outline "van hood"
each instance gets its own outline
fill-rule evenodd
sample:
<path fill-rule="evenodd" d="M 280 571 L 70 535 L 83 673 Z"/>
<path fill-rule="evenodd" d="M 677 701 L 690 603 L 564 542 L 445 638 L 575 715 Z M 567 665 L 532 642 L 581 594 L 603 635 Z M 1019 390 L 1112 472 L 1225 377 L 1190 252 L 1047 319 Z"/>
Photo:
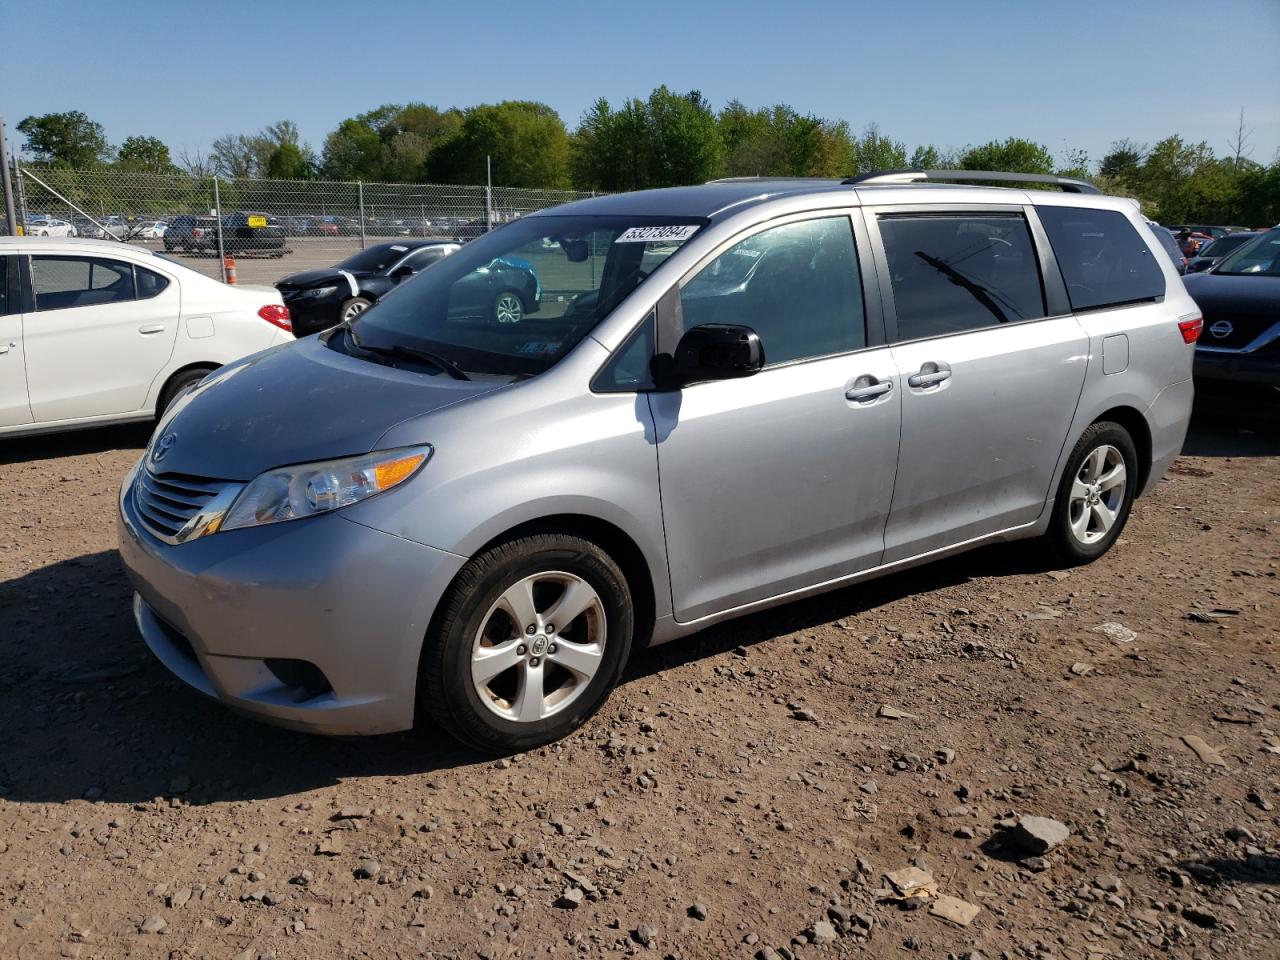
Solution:
<path fill-rule="evenodd" d="M 358 455 L 372 451 L 381 436 L 398 423 L 501 388 L 505 383 L 455 381 L 446 376 L 389 367 L 331 350 L 318 338 L 312 337 L 279 346 L 225 366 L 180 402 L 156 429 L 156 439 L 173 437 L 165 443 L 153 443 L 147 454 L 148 466 L 157 473 L 178 473 L 196 477 L 247 482 L 265 470 L 287 465 Z"/>

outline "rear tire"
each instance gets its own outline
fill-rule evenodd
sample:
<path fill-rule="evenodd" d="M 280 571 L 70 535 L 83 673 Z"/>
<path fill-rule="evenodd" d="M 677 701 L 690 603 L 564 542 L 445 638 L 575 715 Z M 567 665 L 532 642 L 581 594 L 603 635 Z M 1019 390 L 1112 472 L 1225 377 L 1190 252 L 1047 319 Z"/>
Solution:
<path fill-rule="evenodd" d="M 479 751 L 496 755 L 526 750 L 558 740 L 582 725 L 603 703 L 617 683 L 630 652 L 635 626 L 634 608 L 627 581 L 617 564 L 596 544 L 566 532 L 529 535 L 498 545 L 475 557 L 463 568 L 445 595 L 428 634 L 420 662 L 417 706 L 454 738 Z M 558 612 L 569 620 L 553 622 Z"/>
<path fill-rule="evenodd" d="M 177 400 L 192 389 L 211 372 L 212 368 L 196 368 L 182 371 L 174 375 L 164 387 L 156 411 L 156 419 L 160 419 Z"/>
<path fill-rule="evenodd" d="M 1045 541 L 1055 559 L 1068 566 L 1090 563 L 1108 551 L 1126 525 L 1137 489 L 1140 470 L 1136 447 L 1128 431 L 1118 423 L 1101 421 L 1086 429 L 1070 453 L 1059 487 Z"/>
<path fill-rule="evenodd" d="M 522 320 L 525 312 L 523 301 L 517 293 L 508 290 L 499 293 L 494 302 L 493 312 L 495 320 L 501 324 L 516 324 Z"/>

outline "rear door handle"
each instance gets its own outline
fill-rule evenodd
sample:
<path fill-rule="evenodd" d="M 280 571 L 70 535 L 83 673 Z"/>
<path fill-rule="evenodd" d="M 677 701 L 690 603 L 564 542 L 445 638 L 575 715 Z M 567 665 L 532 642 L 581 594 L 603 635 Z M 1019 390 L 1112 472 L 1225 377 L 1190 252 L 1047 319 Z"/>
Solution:
<path fill-rule="evenodd" d="M 165 328 L 165 324 L 153 324 L 149 325 L 141 325 L 138 329 L 141 334 L 146 335 L 163 332 Z"/>
<path fill-rule="evenodd" d="M 848 387 L 845 394 L 847 400 L 862 402 L 870 401 L 891 391 L 893 386 L 892 380 L 877 381 L 869 375 L 864 375 L 857 378 L 852 386 Z"/>
<path fill-rule="evenodd" d="M 925 362 L 919 372 L 908 377 L 908 385 L 913 388 L 923 388 L 937 385 L 950 378 L 952 374 L 950 367 L 945 364 L 930 362 Z"/>

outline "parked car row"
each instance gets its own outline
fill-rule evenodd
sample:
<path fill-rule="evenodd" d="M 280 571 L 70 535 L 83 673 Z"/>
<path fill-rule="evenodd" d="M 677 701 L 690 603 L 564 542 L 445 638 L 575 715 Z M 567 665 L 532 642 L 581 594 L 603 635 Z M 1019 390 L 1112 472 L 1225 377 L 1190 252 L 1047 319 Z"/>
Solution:
<path fill-rule="evenodd" d="M 286 252 L 287 229 L 279 220 L 270 214 L 243 211 L 223 215 L 221 222 L 221 248 L 227 255 L 262 254 L 278 258 Z M 172 219 L 163 237 L 166 252 L 181 252 L 210 255 L 217 253 L 219 246 L 219 221 L 213 216 L 182 215 Z"/>

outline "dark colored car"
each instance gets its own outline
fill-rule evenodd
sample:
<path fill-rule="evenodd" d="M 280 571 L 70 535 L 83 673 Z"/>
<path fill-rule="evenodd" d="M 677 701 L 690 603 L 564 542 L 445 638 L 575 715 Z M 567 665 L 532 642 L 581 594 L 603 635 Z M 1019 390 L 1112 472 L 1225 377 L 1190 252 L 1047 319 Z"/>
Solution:
<path fill-rule="evenodd" d="M 1235 229 L 1241 229 L 1224 226 L 1218 226 L 1198 224 L 1183 224 L 1170 227 L 1177 235 L 1183 232 L 1197 233 L 1215 239 L 1225 236 Z"/>
<path fill-rule="evenodd" d="M 1203 313 L 1204 327 L 1195 355 L 1195 376 L 1201 379 L 1280 386 L 1280 227 L 1259 235 L 1230 254 L 1210 271 L 1187 275 L 1184 285 Z"/>
<path fill-rule="evenodd" d="M 1179 274 L 1187 273 L 1188 258 L 1184 256 L 1172 231 L 1156 223 L 1148 221 L 1148 224 L 1162 247 L 1170 257 Z"/>
<path fill-rule="evenodd" d="M 217 220 L 212 216 L 180 215 L 171 219 L 163 239 L 165 251 L 172 252 L 179 250 L 191 253 L 217 251 Z"/>
<path fill-rule="evenodd" d="M 357 253 L 333 267 L 305 271 L 284 277 L 276 284 L 289 308 L 296 336 L 310 335 L 357 316 L 404 280 L 457 250 L 461 246 L 457 242 L 440 240 L 407 240 L 403 242 L 377 244 Z"/>
<path fill-rule="evenodd" d="M 224 215 L 222 222 L 222 240 L 224 252 L 228 254 L 260 253 L 275 257 L 283 257 L 286 244 L 286 228 L 276 217 L 263 213 L 242 211 Z"/>
<path fill-rule="evenodd" d="M 1202 272 L 1211 268 L 1233 251 L 1260 234 L 1251 230 L 1231 233 L 1217 239 L 1206 245 L 1202 246 L 1196 256 L 1187 261 L 1186 272 L 1191 273 Z"/>

